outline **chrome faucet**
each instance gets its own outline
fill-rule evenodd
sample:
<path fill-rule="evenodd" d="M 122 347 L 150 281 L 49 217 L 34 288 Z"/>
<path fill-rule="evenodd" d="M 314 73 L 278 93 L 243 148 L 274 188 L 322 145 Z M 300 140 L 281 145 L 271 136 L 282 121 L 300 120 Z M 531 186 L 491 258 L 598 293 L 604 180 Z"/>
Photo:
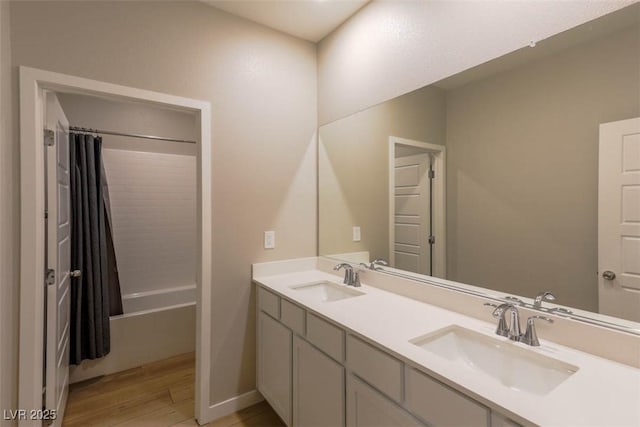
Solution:
<path fill-rule="evenodd" d="M 384 259 L 383 258 L 379 258 L 374 260 L 368 265 L 364 263 L 359 264 L 371 270 L 381 270 L 383 269 L 379 266 L 388 266 L 388 262 Z"/>
<path fill-rule="evenodd" d="M 537 309 L 538 309 L 542 308 L 542 304 L 543 300 L 551 301 L 555 301 L 556 299 L 555 295 L 550 292 L 546 291 L 540 293 L 535 297 L 533 307 Z"/>
<path fill-rule="evenodd" d="M 359 277 L 359 272 L 354 270 L 350 264 L 346 263 L 340 263 L 334 267 L 334 271 L 338 271 L 343 268 L 345 271 L 343 282 L 346 286 L 360 287 L 361 285 Z"/>
<path fill-rule="evenodd" d="M 499 318 L 498 330 L 496 330 L 496 334 L 507 337 L 513 341 L 520 341 L 521 331 L 519 321 L 519 313 L 517 307 L 510 303 L 503 303 L 496 307 L 493 312 L 493 317 Z M 508 311 L 510 314 L 510 322 L 508 328 L 507 326 L 505 317 Z"/>
<path fill-rule="evenodd" d="M 532 346 L 540 346 L 535 327 L 535 320 L 543 320 L 549 323 L 553 323 L 553 320 L 547 317 L 536 315 L 528 318 L 526 331 L 522 335 L 519 320 L 519 313 L 517 307 L 510 303 L 505 303 L 498 305 L 491 303 L 484 303 L 484 305 L 494 307 L 493 317 L 500 319 L 496 330 L 497 335 L 508 337 L 511 341 L 517 341 Z M 508 311 L 510 314 L 510 322 L 508 326 L 505 318 Z"/>
<path fill-rule="evenodd" d="M 535 324 L 535 320 L 538 319 L 543 320 L 549 323 L 553 323 L 554 321 L 548 317 L 536 315 L 528 318 L 527 323 L 527 328 L 525 334 L 521 337 L 520 341 L 525 344 L 532 346 L 540 346 L 536 331 Z"/>

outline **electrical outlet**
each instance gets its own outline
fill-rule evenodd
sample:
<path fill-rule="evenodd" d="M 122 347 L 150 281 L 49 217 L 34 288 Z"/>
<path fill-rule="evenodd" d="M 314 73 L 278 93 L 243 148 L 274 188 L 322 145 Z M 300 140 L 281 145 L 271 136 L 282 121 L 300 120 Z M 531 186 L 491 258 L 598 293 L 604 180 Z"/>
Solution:
<path fill-rule="evenodd" d="M 274 249 L 275 247 L 275 231 L 265 231 L 264 234 L 264 248 L 267 249 Z"/>
<path fill-rule="evenodd" d="M 354 242 L 358 242 L 361 241 L 361 233 L 360 226 L 354 226 L 353 229 L 353 240 Z"/>

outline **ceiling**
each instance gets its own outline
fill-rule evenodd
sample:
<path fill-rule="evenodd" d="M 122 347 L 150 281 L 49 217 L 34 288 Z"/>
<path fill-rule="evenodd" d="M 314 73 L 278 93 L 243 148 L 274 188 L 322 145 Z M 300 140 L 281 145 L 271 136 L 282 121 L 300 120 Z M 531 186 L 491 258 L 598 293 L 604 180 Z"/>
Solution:
<path fill-rule="evenodd" d="M 291 35 L 316 43 L 330 33 L 358 10 L 371 0 L 200 0 L 207 4 L 235 15 L 240 16 Z"/>

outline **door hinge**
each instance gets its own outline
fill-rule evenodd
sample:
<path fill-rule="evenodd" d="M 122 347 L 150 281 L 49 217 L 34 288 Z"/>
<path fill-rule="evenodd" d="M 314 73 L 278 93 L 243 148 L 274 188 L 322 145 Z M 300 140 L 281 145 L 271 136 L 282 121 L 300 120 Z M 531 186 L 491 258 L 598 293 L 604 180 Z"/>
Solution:
<path fill-rule="evenodd" d="M 48 219 L 48 209 L 45 209 L 44 214 L 44 218 L 45 220 Z"/>
<path fill-rule="evenodd" d="M 428 243 L 432 245 L 435 244 L 435 236 L 432 235 L 428 237 Z"/>
<path fill-rule="evenodd" d="M 44 142 L 45 146 L 54 146 L 55 140 L 55 134 L 53 130 L 47 129 L 45 127 L 44 132 Z"/>
<path fill-rule="evenodd" d="M 433 170 L 429 170 L 428 175 L 429 179 L 435 179 L 435 171 Z"/>
<path fill-rule="evenodd" d="M 54 285 L 55 283 L 55 270 L 53 269 L 47 269 L 45 276 L 45 283 L 47 286 Z"/>

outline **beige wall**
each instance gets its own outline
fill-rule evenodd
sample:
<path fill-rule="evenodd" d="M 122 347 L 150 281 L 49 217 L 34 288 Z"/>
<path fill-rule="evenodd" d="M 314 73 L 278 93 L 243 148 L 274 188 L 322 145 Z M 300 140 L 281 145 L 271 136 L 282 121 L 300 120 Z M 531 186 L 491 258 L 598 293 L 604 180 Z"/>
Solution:
<path fill-rule="evenodd" d="M 18 313 L 16 309 L 18 305 L 18 261 L 17 252 L 18 242 L 17 223 L 19 214 L 17 197 L 18 193 L 17 181 L 18 169 L 18 150 L 12 131 L 12 115 L 11 56 L 9 3 L 0 1 L 0 197 L 2 201 L 0 205 L 0 397 L 0 410 L 7 408 L 17 408 L 17 373 Z M 3 427 L 6 423 L 1 417 L 0 423 Z"/>
<path fill-rule="evenodd" d="M 444 90 L 429 86 L 324 126 L 320 129 L 319 160 L 319 254 L 326 255 L 369 250 L 371 259 L 380 258 L 389 259 L 389 231 L 388 165 L 389 137 L 393 136 L 444 145 L 446 139 L 445 98 Z M 352 242 L 352 226 L 361 226 L 361 242 Z"/>
<path fill-rule="evenodd" d="M 19 214 L 18 207 L 18 189 L 15 184 L 18 174 L 18 151 L 13 134 L 12 123 L 14 115 L 12 111 L 11 56 L 9 3 L 0 1 L 0 196 L 2 200 L 0 204 L 0 344 L 0 404 L 0 408 L 17 408 L 17 354 L 16 349 L 18 345 L 18 313 L 15 309 L 18 305 L 18 258 L 16 254 L 18 245 L 17 220 Z M 6 421 L 0 419 L 0 424 L 5 425 Z"/>
<path fill-rule="evenodd" d="M 316 254 L 316 170 L 314 133 L 316 126 L 316 53 L 314 45 L 227 14 L 197 2 L 16 2 L 11 5 L 13 66 L 25 65 L 115 83 L 210 101 L 212 105 L 213 153 L 213 270 L 212 377 L 212 404 L 255 388 L 255 331 L 254 298 L 250 277 L 250 263 Z M 263 230 L 277 230 L 277 250 L 262 250 Z"/>
<path fill-rule="evenodd" d="M 447 92 L 447 225 L 448 279 L 532 297 L 540 290 L 552 289 L 560 303 L 593 311 L 597 311 L 597 211 L 598 141 L 599 124 L 640 116 L 640 32 L 637 26 L 591 43 L 584 44 L 526 65 Z"/>
<path fill-rule="evenodd" d="M 543 0 L 539 1 L 372 1 L 320 43 L 318 50 L 319 124 L 325 124 L 376 104 L 435 82 L 441 79 L 528 45 L 531 40 L 538 41 L 633 3 L 636 0 L 570 1 Z"/>

